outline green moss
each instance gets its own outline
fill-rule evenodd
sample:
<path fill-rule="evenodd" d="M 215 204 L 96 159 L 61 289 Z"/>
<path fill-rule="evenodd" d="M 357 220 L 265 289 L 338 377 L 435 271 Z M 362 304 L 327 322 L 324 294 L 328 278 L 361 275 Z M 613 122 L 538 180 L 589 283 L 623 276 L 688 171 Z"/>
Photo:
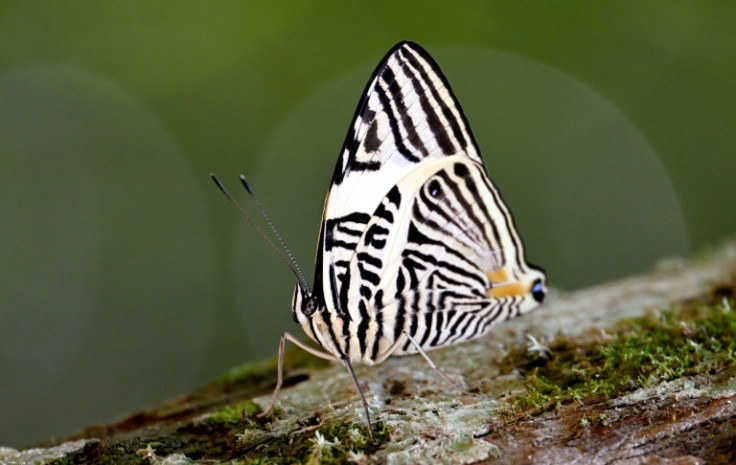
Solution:
<path fill-rule="evenodd" d="M 346 425 L 342 423 L 336 423 L 329 425 L 325 425 L 318 430 L 319 436 L 315 433 L 315 437 L 311 441 L 311 447 L 307 459 L 307 463 L 335 464 L 347 463 L 350 459 L 356 459 L 362 454 L 366 456 L 370 455 L 377 451 L 382 443 L 387 441 L 392 430 L 390 426 L 384 423 L 377 423 L 373 425 L 373 433 L 376 441 L 375 445 L 371 442 L 364 425 Z M 331 445 L 325 449 L 320 443 L 320 436 L 325 442 L 330 438 Z"/>
<path fill-rule="evenodd" d="M 345 463 L 375 453 L 389 438 L 392 428 L 384 423 L 375 423 L 373 433 L 376 440 L 376 444 L 371 443 L 364 425 L 357 425 L 335 422 L 315 427 L 314 431 L 309 427 L 304 428 L 303 437 L 298 438 L 293 435 L 271 435 L 267 432 L 239 435 L 238 446 L 245 454 L 244 463 L 265 464 L 265 463 L 296 464 L 306 463 L 335 464 Z"/>
<path fill-rule="evenodd" d="M 277 378 L 278 358 L 277 356 L 262 362 L 256 363 L 247 363 L 233 368 L 220 377 L 219 382 L 223 384 L 234 384 L 251 383 L 255 381 L 261 381 L 267 378 Z M 284 370 L 285 374 L 293 370 L 302 369 L 313 369 L 328 366 L 331 362 L 327 360 L 317 357 L 296 346 L 287 343 L 287 347 L 284 354 Z M 313 347 L 318 348 L 312 341 L 306 341 L 304 342 Z"/>
<path fill-rule="evenodd" d="M 238 424 L 242 423 L 244 418 L 251 418 L 260 408 L 258 405 L 251 401 L 245 401 L 239 403 L 227 406 L 210 414 L 205 420 L 207 422 L 221 424 Z"/>
<path fill-rule="evenodd" d="M 62 457 L 64 458 L 55 459 L 49 462 L 45 462 L 49 465 L 73 465 L 77 462 L 71 457 Z"/>
<path fill-rule="evenodd" d="M 512 399 L 513 406 L 516 411 L 529 409 L 543 411 L 561 404 L 592 399 L 607 399 L 641 387 L 647 387 L 686 376 L 715 375 L 719 379 L 726 379 L 736 373 L 736 312 L 733 301 L 724 296 L 717 301 L 707 304 L 692 304 L 663 311 L 653 311 L 640 318 L 622 321 L 613 335 L 598 338 L 596 342 L 580 344 L 560 336 L 550 344 L 550 358 L 533 358 L 521 350 L 512 351 L 502 363 L 507 367 L 521 367 L 527 392 Z"/>

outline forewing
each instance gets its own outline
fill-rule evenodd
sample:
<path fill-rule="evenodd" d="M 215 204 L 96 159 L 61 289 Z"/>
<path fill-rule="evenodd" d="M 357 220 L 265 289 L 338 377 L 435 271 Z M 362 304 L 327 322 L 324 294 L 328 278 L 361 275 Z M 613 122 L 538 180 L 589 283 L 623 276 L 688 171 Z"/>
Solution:
<path fill-rule="evenodd" d="M 375 70 L 362 96 L 339 158 L 325 205 L 318 249 L 315 292 L 320 293 L 328 309 L 344 313 L 351 305 L 344 298 L 350 279 L 347 274 L 349 263 L 354 257 L 359 239 L 363 236 L 374 213 L 396 184 L 419 166 L 437 159 L 458 155 L 482 164 L 478 150 L 461 109 L 437 63 L 419 45 L 409 42 L 401 42 L 390 51 Z"/>

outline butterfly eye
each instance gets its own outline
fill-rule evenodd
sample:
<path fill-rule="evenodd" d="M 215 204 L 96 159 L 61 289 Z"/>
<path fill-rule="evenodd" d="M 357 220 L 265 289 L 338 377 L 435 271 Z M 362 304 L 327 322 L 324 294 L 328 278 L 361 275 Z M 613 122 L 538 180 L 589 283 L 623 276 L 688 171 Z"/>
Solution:
<path fill-rule="evenodd" d="M 318 303 L 316 298 L 312 296 L 305 300 L 302 312 L 303 312 L 305 316 L 309 316 L 313 315 L 318 308 Z"/>
<path fill-rule="evenodd" d="M 435 198 L 439 197 L 442 192 L 442 189 L 439 182 L 436 180 L 434 180 L 429 183 L 428 190 L 431 197 Z"/>
<path fill-rule="evenodd" d="M 536 301 L 541 303 L 544 299 L 546 293 L 545 292 L 543 284 L 541 280 L 537 279 L 533 284 L 531 290 L 532 296 Z"/>

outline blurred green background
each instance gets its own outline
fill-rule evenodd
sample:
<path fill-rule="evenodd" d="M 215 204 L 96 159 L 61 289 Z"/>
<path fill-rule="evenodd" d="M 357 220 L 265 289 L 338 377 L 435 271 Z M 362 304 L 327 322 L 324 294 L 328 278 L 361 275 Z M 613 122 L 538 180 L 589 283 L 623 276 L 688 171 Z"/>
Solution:
<path fill-rule="evenodd" d="M 0 249 L 0 445 L 21 446 L 149 406 L 204 383 L 236 364 L 274 354 L 281 331 L 300 332 L 289 316 L 293 277 L 215 188 L 207 176 L 213 170 L 240 196 L 236 175 L 245 172 L 310 277 L 324 194 L 357 101 L 373 68 L 392 45 L 405 38 L 419 42 L 439 61 L 465 110 L 491 174 L 513 209 L 531 261 L 547 268 L 552 287 L 574 289 L 648 269 L 661 258 L 701 251 L 736 232 L 736 35 L 736 3 L 730 2 L 396 2 L 7 2 L 0 3 Z"/>

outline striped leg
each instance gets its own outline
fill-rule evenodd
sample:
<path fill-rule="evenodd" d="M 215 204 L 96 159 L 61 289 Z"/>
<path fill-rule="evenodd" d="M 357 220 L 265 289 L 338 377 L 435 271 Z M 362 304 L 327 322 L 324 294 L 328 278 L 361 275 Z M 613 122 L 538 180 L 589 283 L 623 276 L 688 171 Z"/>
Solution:
<path fill-rule="evenodd" d="M 460 385 L 454 381 L 446 374 L 438 368 L 421 347 L 418 343 L 408 332 L 404 331 L 403 333 L 410 342 L 416 347 L 418 351 L 424 358 L 433 370 L 441 376 L 445 380 L 452 385 L 462 392 L 466 394 L 472 394 L 467 391 Z"/>
<path fill-rule="evenodd" d="M 277 383 L 271 398 L 265 410 L 256 416 L 259 418 L 263 417 L 270 413 L 274 405 L 283 383 L 283 362 L 285 345 L 285 341 L 288 340 L 304 350 L 318 357 L 328 360 L 335 361 L 339 360 L 331 354 L 317 350 L 305 344 L 288 332 L 284 332 L 280 339 L 278 357 L 277 379 Z"/>
<path fill-rule="evenodd" d="M 342 358 L 343 363 L 347 369 L 360 397 L 363 406 L 367 424 L 369 436 L 373 444 L 376 444 L 372 431 L 372 427 L 370 417 L 369 409 L 363 393 L 359 385 L 357 378 L 354 373 L 352 366 L 347 356 L 345 354 Z"/>
<path fill-rule="evenodd" d="M 283 360 L 286 340 L 288 340 L 304 350 L 316 356 L 327 360 L 334 361 L 341 360 L 347 369 L 352 380 L 359 394 L 365 413 L 370 440 L 375 444 L 375 440 L 372 432 L 372 428 L 368 406 L 348 358 L 345 356 L 339 359 L 331 354 L 317 350 L 303 343 L 288 332 L 284 332 L 280 339 L 278 359 L 277 379 L 277 383 L 269 403 L 264 411 L 257 415 L 258 418 L 268 415 L 272 410 L 283 383 Z"/>
<path fill-rule="evenodd" d="M 397 339 L 387 350 L 380 354 L 373 363 L 377 364 L 385 360 L 399 347 L 408 339 L 413 344 L 435 372 L 439 374 L 442 378 L 462 392 L 469 395 L 471 394 L 441 370 L 435 364 L 412 336 L 408 332 L 403 331 L 402 336 Z"/>

